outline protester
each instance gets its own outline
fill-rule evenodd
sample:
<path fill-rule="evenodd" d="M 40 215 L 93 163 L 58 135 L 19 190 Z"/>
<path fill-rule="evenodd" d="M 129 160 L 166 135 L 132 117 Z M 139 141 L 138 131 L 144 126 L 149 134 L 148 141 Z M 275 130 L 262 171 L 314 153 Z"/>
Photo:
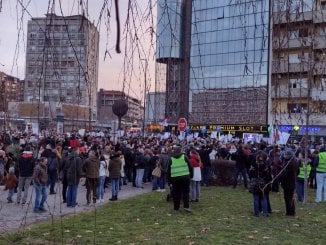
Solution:
<path fill-rule="evenodd" d="M 95 205 L 97 198 L 97 188 L 98 184 L 99 174 L 100 161 L 95 150 L 94 151 L 93 149 L 89 151 L 88 156 L 84 163 L 84 167 L 86 178 L 86 191 L 87 189 L 86 195 L 87 204 L 88 206 L 91 202 L 91 198 L 93 202 Z"/>
<path fill-rule="evenodd" d="M 65 169 L 65 167 L 67 163 L 69 154 L 71 154 L 72 150 L 72 148 L 64 147 L 62 154 L 62 159 L 60 167 L 59 166 L 60 177 L 62 184 L 62 197 L 63 203 L 66 203 L 67 191 L 68 186 L 67 175 L 67 169 Z"/>
<path fill-rule="evenodd" d="M 8 203 L 13 203 L 12 197 L 13 197 L 15 190 L 16 187 L 18 182 L 17 178 L 15 174 L 15 169 L 14 167 L 10 167 L 8 173 L 5 178 L 5 187 L 8 191 L 8 195 L 7 199 Z"/>
<path fill-rule="evenodd" d="M 20 204 L 20 201 L 22 201 L 22 206 L 26 203 L 28 195 L 29 188 L 31 184 L 32 180 L 33 173 L 36 162 L 35 158 L 33 157 L 33 153 L 30 146 L 25 146 L 24 150 L 20 156 L 18 160 L 18 165 L 19 177 L 18 181 L 17 200 L 17 204 Z M 21 200 L 21 195 L 24 188 L 24 194 Z"/>
<path fill-rule="evenodd" d="M 326 202 L 326 150 L 324 145 L 319 151 L 318 155 L 315 160 L 316 172 L 317 191 L 316 192 L 316 202 L 318 203 L 322 201 Z M 324 197 L 322 197 L 322 194 L 324 194 Z"/>
<path fill-rule="evenodd" d="M 282 161 L 282 169 L 280 175 L 280 180 L 284 193 L 284 199 L 286 207 L 286 215 L 291 216 L 295 216 L 295 209 L 294 194 L 296 182 L 296 178 L 298 169 L 298 165 L 296 159 L 292 150 L 286 150 L 284 154 L 284 157 Z"/>
<path fill-rule="evenodd" d="M 137 188 L 143 188 L 143 177 L 146 165 L 146 160 L 143 153 L 143 149 L 139 148 L 136 149 L 134 160 L 135 158 L 135 166 L 137 171 L 136 172 L 135 184 Z"/>
<path fill-rule="evenodd" d="M 191 180 L 191 202 L 198 202 L 200 198 L 200 183 L 202 179 L 201 176 L 201 170 L 203 167 L 203 163 L 202 165 L 201 159 L 198 152 L 194 149 L 191 149 L 190 152 L 190 160 L 189 158 L 192 168 L 193 166 L 193 177 Z"/>
<path fill-rule="evenodd" d="M 113 201 L 114 201 L 118 200 L 119 184 L 120 180 L 121 170 L 122 163 L 120 157 L 120 153 L 118 152 L 113 151 L 111 154 L 109 165 L 109 170 L 111 183 L 112 191 L 112 197 L 108 200 Z"/>
<path fill-rule="evenodd" d="M 305 163 L 304 160 L 304 156 L 302 156 L 302 158 L 298 160 L 299 169 L 296 181 L 296 189 L 297 199 L 300 203 L 301 202 L 304 200 L 304 191 L 305 167 L 307 170 L 306 169 L 307 177 L 306 175 L 307 179 L 310 173 L 311 169 L 311 167 L 310 162 Z"/>
<path fill-rule="evenodd" d="M 45 212 L 47 211 L 44 207 L 47 197 L 47 184 L 48 180 L 47 169 L 47 158 L 43 157 L 41 157 L 38 164 L 35 168 L 34 171 L 33 176 L 33 180 L 35 193 L 35 197 L 34 212 L 36 213 Z"/>
<path fill-rule="evenodd" d="M 266 158 L 262 152 L 257 154 L 255 163 L 252 165 L 249 171 L 249 175 L 250 181 L 249 190 L 253 195 L 254 215 L 259 218 L 260 210 L 260 206 L 261 208 L 264 216 L 269 216 L 269 213 L 267 199 L 267 195 L 269 191 L 270 187 L 268 185 L 271 179 L 271 175 L 270 171 L 266 162 Z"/>
<path fill-rule="evenodd" d="M 167 150 L 164 146 L 161 150 L 161 154 L 159 156 L 160 160 L 161 170 L 160 186 L 161 191 L 165 191 L 166 181 L 167 177 L 167 173 L 169 162 L 169 158 L 170 158 L 168 154 Z"/>
<path fill-rule="evenodd" d="M 159 191 L 161 190 L 160 186 L 160 182 L 162 171 L 161 166 L 160 159 L 158 155 L 158 151 L 156 150 L 153 151 L 153 156 L 151 157 L 149 161 L 150 161 L 150 166 L 153 166 L 152 175 L 152 190 L 155 191 Z"/>
<path fill-rule="evenodd" d="M 172 186 L 173 190 L 174 211 L 178 211 L 180 207 L 181 195 L 183 199 L 183 207 L 186 212 L 191 212 L 189 203 L 190 180 L 193 176 L 193 169 L 187 157 L 181 151 L 181 145 L 175 145 L 174 148 L 173 154 L 170 159 L 168 170 L 168 183 Z"/>
<path fill-rule="evenodd" d="M 213 149 L 207 145 L 202 145 L 199 151 L 199 153 L 203 166 L 202 181 L 202 185 L 204 186 L 208 186 L 211 175 L 212 169 L 210 155 Z"/>
<path fill-rule="evenodd" d="M 104 201 L 104 186 L 105 182 L 106 174 L 107 163 L 104 156 L 102 155 L 101 154 L 100 161 L 99 174 L 99 178 L 97 190 L 97 199 L 99 203 L 105 202 Z"/>
<path fill-rule="evenodd" d="M 48 179 L 48 184 L 47 184 L 50 188 L 50 195 L 56 194 L 55 189 L 54 191 L 56 181 L 57 181 L 58 176 L 59 160 L 57 154 L 57 152 L 54 148 L 50 153 L 48 159 L 47 167 Z"/>
<path fill-rule="evenodd" d="M 75 147 L 72 153 L 69 155 L 65 165 L 64 170 L 66 172 L 67 178 L 68 187 L 67 190 L 67 194 L 66 199 L 67 207 L 75 207 L 77 204 L 76 200 L 78 187 L 80 180 L 83 174 L 82 169 L 83 164 L 82 160 L 79 156 L 79 147 Z"/>
<path fill-rule="evenodd" d="M 130 145 L 128 144 L 125 148 L 123 154 L 124 154 L 125 164 L 125 174 L 128 182 L 133 182 L 133 175 L 134 161 L 134 157 L 133 152 Z"/>
<path fill-rule="evenodd" d="M 237 152 L 235 154 L 236 168 L 234 176 L 234 179 L 233 188 L 236 188 L 238 181 L 239 174 L 241 173 L 241 174 L 243 178 L 245 188 L 247 188 L 247 169 L 248 159 L 248 155 L 246 155 L 244 149 L 242 145 L 241 144 L 238 148 Z"/>

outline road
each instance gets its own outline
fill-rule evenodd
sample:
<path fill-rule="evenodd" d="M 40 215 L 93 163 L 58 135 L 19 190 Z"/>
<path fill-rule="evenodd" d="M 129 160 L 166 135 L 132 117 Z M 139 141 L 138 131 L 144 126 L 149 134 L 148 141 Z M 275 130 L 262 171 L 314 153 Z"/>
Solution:
<path fill-rule="evenodd" d="M 79 205 L 74 208 L 69 208 L 64 204 L 62 203 L 61 190 L 61 184 L 57 182 L 56 187 L 57 194 L 53 195 L 48 195 L 47 202 L 45 207 L 48 211 L 44 213 L 33 213 L 34 198 L 32 185 L 31 187 L 30 185 L 28 202 L 24 206 L 13 203 L 8 203 L 7 200 L 8 191 L 4 191 L 4 186 L 0 186 L 0 234 L 6 232 L 25 228 L 31 224 L 50 219 L 53 217 L 59 217 L 62 215 L 67 215 L 91 210 L 98 206 L 108 204 L 111 197 L 111 186 L 106 191 L 103 203 L 93 205 L 86 205 L 86 190 L 85 186 L 82 186 L 86 179 L 82 179 L 80 185 L 79 183 L 77 201 Z M 123 185 L 118 197 L 120 202 L 128 198 L 146 193 L 151 191 L 151 184 L 149 183 L 145 184 L 143 189 L 132 187 L 131 182 L 127 185 Z M 12 199 L 16 202 L 16 193 Z"/>

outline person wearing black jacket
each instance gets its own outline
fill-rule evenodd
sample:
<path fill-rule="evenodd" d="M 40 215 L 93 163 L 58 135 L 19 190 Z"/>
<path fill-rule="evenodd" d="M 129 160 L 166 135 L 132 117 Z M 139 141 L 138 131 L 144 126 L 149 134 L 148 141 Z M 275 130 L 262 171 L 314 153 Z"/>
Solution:
<path fill-rule="evenodd" d="M 144 152 L 143 149 L 139 148 L 138 148 L 135 153 L 135 158 L 134 156 L 135 161 L 136 173 L 135 183 L 137 188 L 143 188 L 143 185 L 142 185 L 145 168 L 147 164 L 147 161 L 144 156 Z"/>
<path fill-rule="evenodd" d="M 133 175 L 134 161 L 134 157 L 133 152 L 130 146 L 131 145 L 127 145 L 123 152 L 125 161 L 125 166 L 124 168 L 126 177 L 128 182 L 132 182 L 133 180 Z"/>
<path fill-rule="evenodd" d="M 263 152 L 259 152 L 256 156 L 256 161 L 252 165 L 249 170 L 249 175 L 250 181 L 249 190 L 253 195 L 254 211 L 254 215 L 258 217 L 260 212 L 261 207 L 264 216 L 269 216 L 268 203 L 267 197 L 270 190 L 270 185 L 267 184 L 271 181 L 271 173 L 270 169 L 267 164 L 265 155 Z"/>
<path fill-rule="evenodd" d="M 200 158 L 203 164 L 203 172 L 202 185 L 207 186 L 208 186 L 210 177 L 211 177 L 211 173 L 212 169 L 211 162 L 209 154 L 212 152 L 212 148 L 208 146 L 204 145 L 203 145 L 199 151 Z"/>
<path fill-rule="evenodd" d="M 248 159 L 248 155 L 246 155 L 242 145 L 240 145 L 235 155 L 236 167 L 234 178 L 233 188 L 236 188 L 237 184 L 238 177 L 241 172 L 243 179 L 245 188 L 247 188 L 247 171 Z"/>
<path fill-rule="evenodd" d="M 284 197 L 286 208 L 286 215 L 290 216 L 294 216 L 295 214 L 295 208 L 294 195 L 296 184 L 296 178 L 298 171 L 298 164 L 295 157 L 293 152 L 291 150 L 287 150 L 284 154 L 284 158 L 282 160 L 282 168 L 280 176 L 280 179 L 281 185 L 284 191 Z"/>
<path fill-rule="evenodd" d="M 35 165 L 36 165 L 36 160 L 33 156 L 33 153 L 30 146 L 26 146 L 20 156 L 18 160 L 19 180 L 18 184 L 17 197 L 17 204 L 20 204 L 22 191 L 24 188 L 24 195 L 22 199 L 23 206 L 26 202 L 28 195 L 28 191 L 31 183 Z"/>
<path fill-rule="evenodd" d="M 181 145 L 174 145 L 174 151 L 169 161 L 168 172 L 168 182 L 173 189 L 174 211 L 178 211 L 180 207 L 181 195 L 183 199 L 183 207 L 186 212 L 191 212 L 189 204 L 190 180 L 193 176 L 193 169 L 187 157 L 181 151 Z"/>
<path fill-rule="evenodd" d="M 75 207 L 77 204 L 76 200 L 77 198 L 77 191 L 80 179 L 81 178 L 83 174 L 82 170 L 83 162 L 79 155 L 79 147 L 75 147 L 74 150 L 68 157 L 64 167 L 64 171 L 67 177 L 68 188 L 67 193 L 66 199 L 67 207 Z"/>

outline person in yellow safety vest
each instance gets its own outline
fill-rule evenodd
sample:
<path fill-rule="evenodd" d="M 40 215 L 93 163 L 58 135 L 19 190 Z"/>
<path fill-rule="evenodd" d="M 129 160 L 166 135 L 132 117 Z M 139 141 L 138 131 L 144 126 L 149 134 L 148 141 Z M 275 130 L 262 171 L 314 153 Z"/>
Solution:
<path fill-rule="evenodd" d="M 318 203 L 322 201 L 326 201 L 326 150 L 324 145 L 320 150 L 314 162 L 314 163 L 316 167 L 316 179 L 317 185 L 316 198 L 316 202 Z M 324 190 L 324 197 L 322 200 L 322 193 Z"/>
<path fill-rule="evenodd" d="M 298 173 L 296 181 L 296 188 L 297 198 L 299 202 L 302 202 L 304 198 L 304 187 L 305 169 L 305 164 L 303 160 L 301 160 L 300 163 L 298 171 Z M 311 166 L 309 162 L 306 164 L 307 170 L 307 180 L 311 171 Z"/>
<path fill-rule="evenodd" d="M 168 173 L 168 182 L 170 186 L 172 186 L 173 193 L 174 209 L 176 211 L 178 211 L 180 207 L 181 195 L 183 198 L 183 207 L 186 212 L 191 212 L 189 204 L 190 180 L 193 176 L 193 169 L 187 157 L 182 153 L 181 149 L 181 145 L 174 145 L 174 150 L 172 155 L 169 160 Z"/>

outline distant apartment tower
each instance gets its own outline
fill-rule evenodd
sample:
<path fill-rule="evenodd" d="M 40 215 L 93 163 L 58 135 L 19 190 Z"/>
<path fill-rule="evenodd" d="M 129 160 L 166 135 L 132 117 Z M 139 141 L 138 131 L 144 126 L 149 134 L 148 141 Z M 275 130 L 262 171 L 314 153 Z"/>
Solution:
<path fill-rule="evenodd" d="M 39 113 L 44 118 L 54 119 L 57 113 L 64 112 L 65 119 L 81 121 L 87 120 L 92 121 L 96 120 L 97 106 L 98 73 L 99 45 L 99 33 L 96 27 L 87 19 L 83 15 L 65 16 L 58 16 L 54 14 L 48 14 L 43 18 L 33 18 L 28 21 L 27 38 L 26 63 L 25 90 L 24 101 L 30 103 L 42 103 L 44 111 Z M 71 107 L 73 111 L 77 111 L 82 108 L 78 114 L 71 114 Z"/>
<path fill-rule="evenodd" d="M 281 125 L 289 125 L 289 130 L 294 125 L 306 125 L 308 122 L 309 128 L 319 130 L 316 132 L 309 130 L 309 134 L 315 134 L 326 135 L 326 71 L 326 0 L 309 1 L 305 0 L 301 1 L 273 1 L 272 18 L 273 23 L 272 48 L 272 79 L 270 95 L 272 102 L 272 107 L 271 111 L 272 115 L 273 123 Z"/>
<path fill-rule="evenodd" d="M 13 101 L 17 102 L 21 101 L 21 94 L 23 93 L 21 80 L 18 78 L 8 75 L 3 72 L 0 71 L 0 112 L 5 112 L 5 114 L 8 110 L 8 103 Z"/>
<path fill-rule="evenodd" d="M 18 119 L 12 115 L 11 114 L 8 109 L 10 103 L 16 103 L 20 101 L 21 101 L 22 95 L 23 94 L 22 85 L 23 84 L 20 79 L 17 78 L 6 74 L 6 73 L 0 71 L 0 126 L 0 130 L 4 130 L 8 128 L 8 126 L 10 127 L 14 126 Z"/>
<path fill-rule="evenodd" d="M 112 109 L 114 102 L 123 99 L 125 99 L 128 105 L 128 111 L 126 115 L 122 119 L 122 126 L 140 126 L 143 118 L 143 108 L 141 104 L 141 101 L 135 98 L 128 95 L 121 91 L 109 90 L 100 89 L 98 93 L 98 123 L 104 125 L 102 124 L 107 124 L 112 126 L 111 123 L 117 120 L 117 116 L 113 114 Z"/>

